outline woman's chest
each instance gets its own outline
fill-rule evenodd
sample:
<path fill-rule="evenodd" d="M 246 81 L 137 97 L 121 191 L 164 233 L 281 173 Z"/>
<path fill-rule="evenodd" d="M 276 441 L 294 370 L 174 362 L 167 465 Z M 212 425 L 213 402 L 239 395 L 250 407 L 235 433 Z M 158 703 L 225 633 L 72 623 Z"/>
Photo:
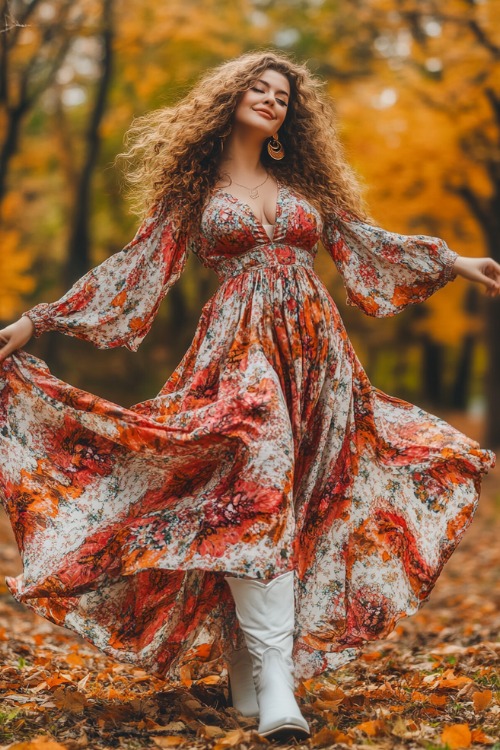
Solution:
<path fill-rule="evenodd" d="M 257 217 L 249 204 L 222 189 L 214 192 L 206 205 L 202 215 L 200 236 L 192 250 L 205 264 L 211 266 L 216 259 L 246 252 L 259 245 L 289 245 L 312 251 L 320 238 L 323 226 L 320 214 L 306 199 L 300 196 L 284 185 L 279 184 L 275 210 L 275 224 L 271 241 L 262 221 Z"/>

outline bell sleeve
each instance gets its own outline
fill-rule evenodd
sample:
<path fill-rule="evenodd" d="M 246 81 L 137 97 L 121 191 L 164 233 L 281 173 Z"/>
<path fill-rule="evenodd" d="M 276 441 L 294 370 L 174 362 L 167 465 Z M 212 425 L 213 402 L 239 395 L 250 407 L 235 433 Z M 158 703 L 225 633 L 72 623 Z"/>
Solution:
<path fill-rule="evenodd" d="M 450 249 L 443 239 L 422 235 L 405 235 L 394 233 L 353 218 L 345 212 L 340 212 L 335 218 L 325 223 L 322 240 L 343 279 L 347 292 L 347 304 L 358 307 L 368 315 L 376 317 L 393 316 L 410 304 L 422 302 L 456 276 L 453 266 L 458 254 Z"/>
<path fill-rule="evenodd" d="M 56 331 L 91 342 L 99 348 L 110 348 L 123 346 L 135 352 L 150 329 L 162 300 L 183 271 L 187 257 L 187 241 L 176 239 L 172 220 L 167 217 L 161 205 L 157 204 L 148 214 L 139 227 L 134 238 L 120 251 L 114 254 L 80 278 L 62 298 L 50 303 L 41 303 L 22 313 L 32 320 L 34 327 L 34 336 L 38 338 L 44 331 Z"/>

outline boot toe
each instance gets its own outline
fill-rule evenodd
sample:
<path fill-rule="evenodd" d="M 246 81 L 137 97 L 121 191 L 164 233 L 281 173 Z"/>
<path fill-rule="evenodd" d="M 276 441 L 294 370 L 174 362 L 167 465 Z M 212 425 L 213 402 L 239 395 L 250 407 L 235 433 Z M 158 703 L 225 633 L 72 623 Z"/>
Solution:
<path fill-rule="evenodd" d="M 261 730 L 260 726 L 258 732 L 262 737 L 271 738 L 282 740 L 286 740 L 294 738 L 299 739 L 304 739 L 310 736 L 310 732 L 309 727 L 306 721 L 297 717 L 284 717 L 279 721 L 274 722 L 272 726 L 263 727 Z"/>

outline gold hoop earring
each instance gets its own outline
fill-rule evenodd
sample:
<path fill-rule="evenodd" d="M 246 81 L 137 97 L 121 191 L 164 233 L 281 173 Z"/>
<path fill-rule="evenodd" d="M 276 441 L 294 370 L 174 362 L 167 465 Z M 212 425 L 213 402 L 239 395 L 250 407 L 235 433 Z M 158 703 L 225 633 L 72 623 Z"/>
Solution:
<path fill-rule="evenodd" d="M 268 152 L 271 157 L 275 160 L 279 160 L 283 159 L 285 155 L 285 151 L 283 145 L 278 139 L 278 132 L 269 140 L 267 147 Z"/>

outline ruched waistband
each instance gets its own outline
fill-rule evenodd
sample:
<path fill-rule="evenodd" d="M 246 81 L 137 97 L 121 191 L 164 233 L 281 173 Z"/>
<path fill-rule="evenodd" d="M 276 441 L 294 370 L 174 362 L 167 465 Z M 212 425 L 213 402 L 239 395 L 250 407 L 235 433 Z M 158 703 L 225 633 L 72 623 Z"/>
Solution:
<path fill-rule="evenodd" d="M 245 272 L 265 267 L 288 265 L 298 265 L 313 269 L 314 265 L 314 255 L 306 249 L 284 244 L 270 244 L 256 246 L 242 254 L 219 261 L 214 269 L 221 281 L 238 275 Z"/>

